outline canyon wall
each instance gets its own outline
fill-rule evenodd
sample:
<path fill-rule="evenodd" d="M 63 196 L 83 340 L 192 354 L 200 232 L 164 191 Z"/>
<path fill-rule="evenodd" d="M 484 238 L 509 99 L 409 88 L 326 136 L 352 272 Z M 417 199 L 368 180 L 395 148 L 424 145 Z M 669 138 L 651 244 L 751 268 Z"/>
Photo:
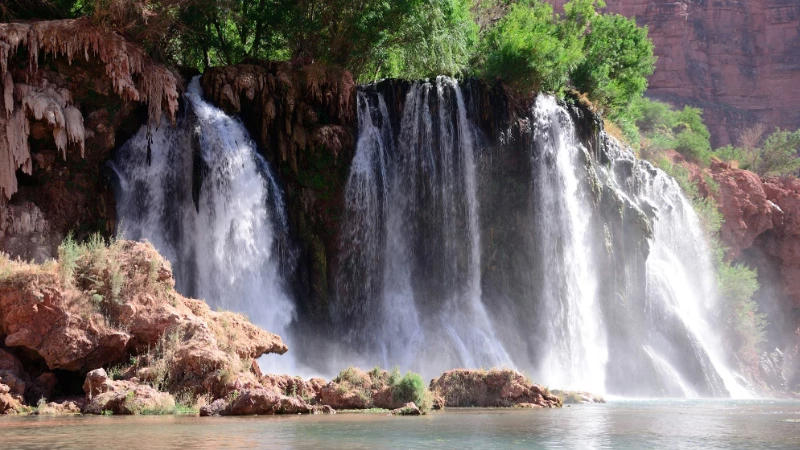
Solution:
<path fill-rule="evenodd" d="M 635 18 L 640 25 L 648 25 L 658 59 L 657 68 L 650 80 L 648 96 L 680 106 L 686 104 L 702 108 L 705 112 L 705 120 L 712 134 L 712 144 L 719 146 L 737 142 L 740 130 L 757 123 L 764 123 L 770 128 L 778 127 L 794 130 L 800 126 L 800 2 L 793 0 L 680 0 L 676 1 L 606 0 L 607 11 Z M 559 8 L 567 0 L 549 0 Z"/>

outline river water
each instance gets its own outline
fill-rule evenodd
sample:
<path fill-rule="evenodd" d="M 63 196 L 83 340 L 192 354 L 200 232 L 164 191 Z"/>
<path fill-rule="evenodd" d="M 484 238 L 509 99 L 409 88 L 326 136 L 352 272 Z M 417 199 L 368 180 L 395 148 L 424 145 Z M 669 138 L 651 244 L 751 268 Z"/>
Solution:
<path fill-rule="evenodd" d="M 684 400 L 628 401 L 618 400 L 602 405 L 576 405 L 553 410 L 494 409 L 451 409 L 420 417 L 396 417 L 377 414 L 339 414 L 332 416 L 292 416 L 203 418 L 190 416 L 155 417 L 151 416 L 123 417 L 84 416 L 72 417 L 0 417 L 0 448 L 59 448 L 102 449 L 123 447 L 129 449 L 180 448 L 569 448 L 616 448 L 633 449 L 656 448 L 755 448 L 800 449 L 800 402 L 764 400 Z"/>

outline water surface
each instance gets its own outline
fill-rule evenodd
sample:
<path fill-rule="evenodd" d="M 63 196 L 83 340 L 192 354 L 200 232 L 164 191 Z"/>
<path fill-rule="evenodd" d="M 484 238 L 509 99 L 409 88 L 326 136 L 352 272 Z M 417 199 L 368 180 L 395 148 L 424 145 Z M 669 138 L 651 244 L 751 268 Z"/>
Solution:
<path fill-rule="evenodd" d="M 340 414 L 333 416 L 234 417 L 208 418 L 181 416 L 155 417 L 0 417 L 0 448 L 103 448 L 149 449 L 156 448 L 577 448 L 619 448 L 632 449 L 655 448 L 753 448 L 800 449 L 800 401 L 736 401 L 702 400 L 682 401 L 660 400 L 656 401 L 616 401 L 603 405 L 578 405 L 555 410 L 485 409 L 452 409 L 421 417 L 398 417 L 364 414 Z"/>

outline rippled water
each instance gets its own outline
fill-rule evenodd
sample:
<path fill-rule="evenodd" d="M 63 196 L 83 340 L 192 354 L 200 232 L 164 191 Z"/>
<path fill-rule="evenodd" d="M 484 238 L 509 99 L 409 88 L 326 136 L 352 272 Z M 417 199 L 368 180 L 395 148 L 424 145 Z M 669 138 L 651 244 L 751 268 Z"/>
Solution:
<path fill-rule="evenodd" d="M 603 405 L 579 405 L 557 410 L 477 409 L 453 409 L 421 417 L 397 417 L 361 414 L 340 414 L 333 416 L 249 417 L 243 418 L 155 417 L 14 417 L 0 418 L 0 448 L 128 448 L 514 448 L 671 448 L 800 448 L 800 401 L 661 401 L 616 401 Z"/>

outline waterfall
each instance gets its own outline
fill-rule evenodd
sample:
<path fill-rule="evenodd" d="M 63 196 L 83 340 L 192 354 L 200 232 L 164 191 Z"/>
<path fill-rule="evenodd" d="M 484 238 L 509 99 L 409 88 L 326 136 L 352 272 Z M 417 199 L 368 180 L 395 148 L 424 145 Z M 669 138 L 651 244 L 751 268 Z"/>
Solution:
<path fill-rule="evenodd" d="M 727 366 L 719 336 L 716 332 L 720 327 L 715 321 L 715 312 L 721 309 L 711 255 L 698 217 L 676 181 L 658 169 L 642 185 L 642 196 L 654 204 L 658 210 L 651 254 L 647 261 L 647 296 L 649 340 L 663 348 L 661 352 L 650 346 L 647 353 L 661 364 L 670 364 L 674 372 L 689 374 L 695 386 L 689 389 L 688 397 L 697 392 L 707 396 L 723 396 L 728 394 L 745 398 L 748 394 Z M 679 379 L 670 380 L 683 386 L 687 383 Z"/>
<path fill-rule="evenodd" d="M 119 150 L 111 164 L 118 177 L 117 206 L 121 232 L 127 239 L 148 239 L 172 264 L 178 291 L 185 295 L 206 300 L 211 307 L 244 313 L 255 323 L 286 338 L 294 313 L 294 306 L 285 292 L 280 271 L 279 246 L 287 231 L 287 222 L 281 193 L 267 163 L 256 151 L 254 143 L 241 123 L 203 100 L 198 78 L 194 77 L 185 96 L 187 111 L 176 127 L 163 123 L 149 135 L 145 126 Z M 270 358 L 286 365 L 292 362 L 287 358 Z"/>
<path fill-rule="evenodd" d="M 713 266 L 700 221 L 674 180 L 603 135 L 591 153 L 580 143 L 570 109 L 550 96 L 539 95 L 516 132 L 504 132 L 493 142 L 485 137 L 478 123 L 486 110 L 479 95 L 468 96 L 456 81 L 440 77 L 434 81 L 409 84 L 402 97 L 380 83 L 361 87 L 358 92 L 358 143 L 346 190 L 333 319 L 348 345 L 363 356 L 362 361 L 423 371 L 426 376 L 450 368 L 506 366 L 526 371 L 549 386 L 623 395 L 682 397 L 746 395 L 729 368 L 724 346 L 715 335 L 717 303 Z M 391 94 L 394 102 L 387 105 L 385 93 Z"/>
<path fill-rule="evenodd" d="M 356 148 L 344 194 L 337 255 L 332 267 L 331 324 L 319 330 L 329 343 L 303 337 L 306 350 L 318 345 L 315 358 L 294 354 L 268 361 L 268 369 L 324 371 L 349 365 L 393 367 L 418 371 L 429 377 L 453 368 L 507 367 L 525 371 L 549 386 L 621 395 L 667 397 L 745 396 L 719 333 L 720 302 L 710 250 L 698 217 L 676 181 L 593 128 L 597 142 L 589 140 L 578 109 L 541 94 L 532 107 L 513 120 L 494 111 L 484 87 L 440 76 L 434 80 L 394 84 L 387 82 L 358 87 L 356 98 L 358 125 Z M 258 153 L 242 124 L 204 101 L 196 78 L 186 94 L 186 111 L 176 127 L 143 128 L 117 152 L 112 165 L 118 177 L 117 196 L 120 227 L 129 239 L 148 239 L 172 263 L 179 292 L 206 300 L 212 306 L 246 313 L 257 324 L 284 337 L 291 344 L 296 313 L 283 281 L 284 265 L 293 263 L 287 253 L 288 226 L 282 194 L 267 162 Z M 487 130 L 499 125 L 509 129 L 492 136 Z"/>
<path fill-rule="evenodd" d="M 343 225 L 341 269 L 337 279 L 340 301 L 335 316 L 353 325 L 348 340 L 374 356 L 373 362 L 387 366 L 398 365 L 430 374 L 455 367 L 510 366 L 511 360 L 497 337 L 481 296 L 481 243 L 475 157 L 476 130 L 468 118 L 461 86 L 454 80 L 441 76 L 433 82 L 415 82 L 407 93 L 398 129 L 394 131 L 382 94 L 374 90 L 361 90 L 358 95 L 359 139 L 344 202 L 348 213 Z"/>
<path fill-rule="evenodd" d="M 579 163 L 587 159 L 584 148 L 576 141 L 572 122 L 567 112 L 558 106 L 554 98 L 539 94 L 533 110 L 534 173 L 533 178 L 535 185 L 533 222 L 538 232 L 539 260 L 545 264 L 540 289 L 546 315 L 554 319 L 543 324 L 547 329 L 547 351 L 542 363 L 541 378 L 544 383 L 570 389 L 583 389 L 601 392 L 605 390 L 605 366 L 608 354 L 600 310 L 596 297 L 597 274 L 591 268 L 591 245 L 589 233 L 591 210 L 587 194 L 580 184 L 576 170 Z"/>

